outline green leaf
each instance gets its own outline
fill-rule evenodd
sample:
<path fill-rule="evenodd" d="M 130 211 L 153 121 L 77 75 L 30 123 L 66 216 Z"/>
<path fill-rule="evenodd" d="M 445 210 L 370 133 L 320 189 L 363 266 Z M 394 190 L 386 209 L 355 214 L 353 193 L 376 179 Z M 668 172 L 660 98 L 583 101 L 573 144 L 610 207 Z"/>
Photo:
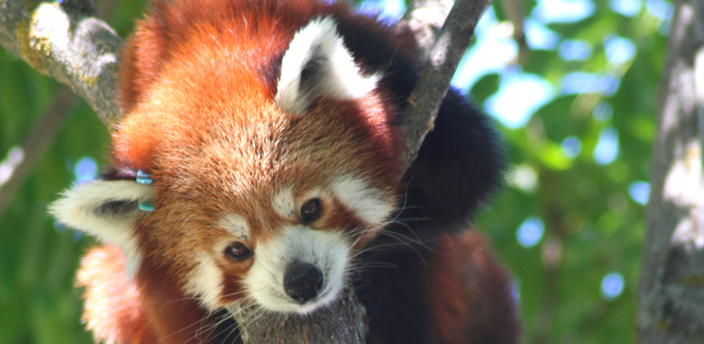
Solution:
<path fill-rule="evenodd" d="M 491 73 L 485 75 L 476 82 L 472 87 L 469 92 L 470 99 L 476 104 L 483 104 L 490 96 L 498 91 L 500 83 L 500 76 L 495 73 Z"/>

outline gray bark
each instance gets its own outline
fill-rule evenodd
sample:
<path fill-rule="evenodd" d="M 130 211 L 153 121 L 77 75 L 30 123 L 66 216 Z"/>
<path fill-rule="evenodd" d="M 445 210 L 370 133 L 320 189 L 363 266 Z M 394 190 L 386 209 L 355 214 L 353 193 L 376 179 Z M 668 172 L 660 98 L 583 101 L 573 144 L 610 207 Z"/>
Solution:
<path fill-rule="evenodd" d="M 112 128 L 121 112 L 116 100 L 116 74 L 122 41 L 109 26 L 95 17 L 97 12 L 91 0 L 70 0 L 60 4 L 56 2 L 36 2 L 32 0 L 0 0 L 0 45 L 22 58 L 34 68 L 68 86 L 89 103 L 107 126 Z M 432 49 L 425 49 L 428 59 L 410 99 L 409 114 L 404 125 L 407 130 L 405 145 L 408 149 L 406 166 L 412 162 L 426 134 L 431 130 L 440 104 L 449 87 L 452 76 L 462 56 L 469 45 L 476 23 L 492 0 L 457 0 L 435 40 L 435 30 L 420 29 L 441 22 L 450 7 L 447 0 L 424 0 L 423 5 L 414 7 L 407 17 L 412 19 L 398 25 L 407 25 L 418 34 L 421 46 L 429 46 L 433 42 Z M 321 313 L 305 317 L 283 317 L 272 313 L 259 316 L 249 316 L 256 311 L 246 308 L 234 312 L 246 343 L 363 343 L 366 337 L 367 327 L 364 308 L 358 303 L 352 292 L 348 291 L 347 296 Z"/>
<path fill-rule="evenodd" d="M 407 168 L 415 158 L 426 135 L 433 129 L 434 121 L 441 103 L 450 87 L 450 82 L 462 57 L 468 48 L 476 26 L 482 14 L 491 3 L 491 0 L 456 0 L 433 44 L 431 49 L 427 52 L 427 58 L 414 89 L 409 98 L 402 125 L 405 130 L 405 142 L 404 158 Z M 417 19 L 419 16 L 411 15 L 408 17 Z M 423 7 L 416 7 L 416 11 L 424 9 Z M 423 36 L 428 35 L 427 31 L 423 31 Z M 408 22 L 413 23 L 414 19 Z"/>
<path fill-rule="evenodd" d="M 410 3 L 406 12 L 397 25 L 397 30 L 409 29 L 413 32 L 415 40 L 419 48 L 421 54 L 419 57 L 421 61 L 427 60 L 430 51 L 454 3 L 454 0 L 415 0 Z"/>
<path fill-rule="evenodd" d="M 667 344 L 704 343 L 704 216 L 702 153 L 704 117 L 704 4 L 698 0 L 676 0 L 668 51 L 668 56 L 660 86 L 656 111 L 658 131 L 654 145 L 650 178 L 651 196 L 646 215 L 646 230 L 642 255 L 642 267 L 639 288 L 639 303 L 636 322 L 637 342 L 644 344 L 657 343 Z"/>
<path fill-rule="evenodd" d="M 359 304 L 352 290 L 347 290 L 344 297 L 333 306 L 324 308 L 304 317 L 294 315 L 283 317 L 279 314 L 270 312 L 260 313 L 257 307 L 235 308 L 230 310 L 233 315 L 240 326 L 241 335 L 244 343 L 311 344 L 352 343 L 365 343 L 368 331 L 368 327 L 365 308 Z"/>
<path fill-rule="evenodd" d="M 60 2 L 39 2 L 32 0 L 0 0 L 0 45 L 21 58 L 38 71 L 54 78 L 61 83 L 67 85 L 78 95 L 87 101 L 96 112 L 103 122 L 111 127 L 121 112 L 117 103 L 116 74 L 119 62 L 119 53 L 124 41 L 104 22 L 96 18 L 97 12 L 91 0 L 75 0 Z"/>

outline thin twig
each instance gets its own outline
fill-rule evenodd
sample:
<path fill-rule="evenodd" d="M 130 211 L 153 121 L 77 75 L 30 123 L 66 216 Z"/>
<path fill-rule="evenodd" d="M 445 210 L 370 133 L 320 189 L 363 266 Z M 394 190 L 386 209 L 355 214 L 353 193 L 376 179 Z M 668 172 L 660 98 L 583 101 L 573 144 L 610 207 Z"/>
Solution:
<path fill-rule="evenodd" d="M 35 124 L 29 135 L 24 141 L 21 147 L 14 151 L 15 161 L 10 164 L 6 162 L 6 168 L 10 169 L 10 176 L 5 183 L 0 183 L 0 217 L 6 208 L 10 203 L 14 195 L 22 185 L 36 164 L 42 157 L 53 141 L 68 116 L 71 112 L 71 108 L 75 105 L 77 99 L 73 94 L 69 88 L 61 86 L 56 94 L 51 104 L 47 110 Z"/>
<path fill-rule="evenodd" d="M 518 57 L 518 63 L 522 65 L 526 64 L 530 53 L 530 49 L 528 45 L 524 28 L 525 22 L 525 15 L 523 7 L 523 0 L 502 0 L 501 3 L 503 9 L 507 20 L 511 22 L 513 26 L 513 37 L 518 44 L 519 48 Z"/>

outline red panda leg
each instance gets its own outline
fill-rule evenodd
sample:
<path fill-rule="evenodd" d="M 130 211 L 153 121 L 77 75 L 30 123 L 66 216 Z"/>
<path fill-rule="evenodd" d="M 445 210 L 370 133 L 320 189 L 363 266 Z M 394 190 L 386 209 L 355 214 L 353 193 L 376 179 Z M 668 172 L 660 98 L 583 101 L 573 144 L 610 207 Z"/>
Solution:
<path fill-rule="evenodd" d="M 110 245 L 92 248 L 82 260 L 77 276 L 77 286 L 85 288 L 85 302 L 83 319 L 87 324 L 87 328 L 92 331 L 96 342 L 142 344 L 151 344 L 156 342 L 155 337 L 149 327 L 145 318 L 144 311 L 136 283 L 128 279 L 125 275 L 125 261 L 120 248 Z"/>
<path fill-rule="evenodd" d="M 83 259 L 77 277 L 77 286 L 85 288 L 84 320 L 87 324 L 88 329 L 92 331 L 96 342 L 123 344 L 179 344 L 221 342 L 223 338 L 236 341 L 237 334 L 235 324 L 226 323 L 222 314 L 207 314 L 192 297 L 185 297 L 165 276 L 159 276 L 157 269 L 146 269 L 152 272 L 147 274 L 143 272 L 130 281 L 125 274 L 125 260 L 119 247 L 107 245 L 92 248 Z"/>
<path fill-rule="evenodd" d="M 158 340 L 159 344 L 184 344 L 207 343 L 220 343 L 216 340 L 219 335 L 230 333 L 236 329 L 220 329 L 212 322 L 219 321 L 219 314 L 210 314 L 200 306 L 198 299 L 184 294 L 178 286 L 178 282 L 156 266 L 149 265 L 149 261 L 143 261 L 141 269 L 137 276 L 140 286 L 140 293 L 143 301 L 145 313 L 150 322 L 150 326 Z"/>
<path fill-rule="evenodd" d="M 509 277 L 502 266 L 495 258 L 485 238 L 472 230 L 461 233 L 444 235 L 440 238 L 434 251 L 426 255 L 427 267 L 425 279 L 428 306 L 430 313 L 430 329 L 428 334 L 434 343 L 454 344 L 519 343 L 520 323 L 518 319 Z"/>

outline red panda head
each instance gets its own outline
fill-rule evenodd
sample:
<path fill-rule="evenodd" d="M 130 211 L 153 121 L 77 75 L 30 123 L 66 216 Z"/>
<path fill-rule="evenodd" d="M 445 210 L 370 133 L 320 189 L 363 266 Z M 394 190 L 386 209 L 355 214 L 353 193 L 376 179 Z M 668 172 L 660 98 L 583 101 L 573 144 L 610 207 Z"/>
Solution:
<path fill-rule="evenodd" d="M 187 27 L 168 28 L 182 36 L 163 45 L 164 26 L 184 22 L 167 7 L 158 19 L 147 19 L 127 48 L 122 83 L 128 87 L 121 92 L 128 111 L 113 138 L 114 157 L 120 169 L 142 170 L 150 174 L 154 182 L 147 186 L 131 180 L 100 180 L 74 186 L 51 206 L 51 212 L 65 224 L 86 231 L 102 241 L 121 246 L 138 283 L 174 283 L 184 295 L 197 297 L 208 311 L 230 306 L 243 299 L 274 311 L 306 313 L 335 299 L 340 293 L 355 252 L 390 220 L 397 206 L 401 173 L 398 160 L 399 135 L 390 122 L 397 109 L 386 102 L 377 86 L 381 71 L 355 62 L 337 31 L 334 18 L 310 10 L 307 18 L 272 19 L 261 13 L 230 16 L 226 10 L 218 20 L 204 21 L 189 20 Z M 154 212 L 139 211 L 138 203 L 151 201 L 155 207 Z M 275 69 L 273 82 L 266 77 Z"/>

